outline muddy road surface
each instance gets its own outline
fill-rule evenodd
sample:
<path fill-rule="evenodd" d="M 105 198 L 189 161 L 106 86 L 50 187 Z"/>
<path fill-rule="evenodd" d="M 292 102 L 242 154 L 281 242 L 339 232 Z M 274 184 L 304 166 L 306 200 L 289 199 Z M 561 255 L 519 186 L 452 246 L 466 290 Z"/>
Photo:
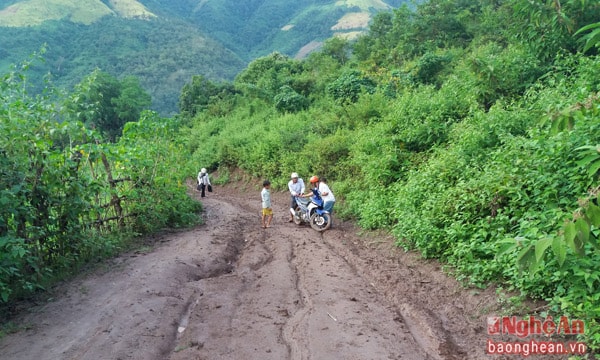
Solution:
<path fill-rule="evenodd" d="M 288 193 L 272 193 L 275 215 L 270 229 L 260 227 L 260 188 L 257 184 L 239 183 L 224 187 L 218 186 L 203 199 L 205 224 L 190 230 L 166 233 L 147 241 L 151 245 L 111 260 L 98 269 L 58 286 L 47 294 L 48 301 L 29 308 L 10 321 L 21 329 L 0 339 L 0 359 L 22 360 L 43 359 L 182 359 L 259 359 L 263 360 L 392 359 L 486 359 L 486 317 L 499 310 L 493 292 L 465 289 L 444 274 L 436 262 L 429 262 L 395 248 L 387 236 L 362 233 L 349 222 L 336 221 L 334 229 L 322 233 L 288 222 Z"/>

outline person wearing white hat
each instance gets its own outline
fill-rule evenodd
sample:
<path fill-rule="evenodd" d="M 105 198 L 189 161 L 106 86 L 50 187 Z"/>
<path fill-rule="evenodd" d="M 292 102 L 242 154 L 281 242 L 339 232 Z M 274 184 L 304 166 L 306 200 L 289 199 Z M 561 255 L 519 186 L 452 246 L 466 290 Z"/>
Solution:
<path fill-rule="evenodd" d="M 198 182 L 198 190 L 201 191 L 201 197 L 205 197 L 205 190 L 208 186 L 208 191 L 211 192 L 212 188 L 209 177 L 207 173 L 207 169 L 206 168 L 202 168 L 199 173 L 197 178 Z"/>
<path fill-rule="evenodd" d="M 290 208 L 290 218 L 288 222 L 293 222 L 293 213 L 296 206 L 296 202 L 295 198 L 305 193 L 305 185 L 303 179 L 299 177 L 297 173 L 293 172 L 291 175 L 291 179 L 288 184 L 288 187 L 291 195 Z"/>

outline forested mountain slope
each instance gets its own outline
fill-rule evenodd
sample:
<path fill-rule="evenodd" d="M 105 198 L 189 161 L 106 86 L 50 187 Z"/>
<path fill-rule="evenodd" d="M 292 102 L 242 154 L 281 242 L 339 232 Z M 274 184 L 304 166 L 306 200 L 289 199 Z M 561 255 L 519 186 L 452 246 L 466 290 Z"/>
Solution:
<path fill-rule="evenodd" d="M 42 1 L 29 0 L 16 2 L 3 8 L 0 14 L 0 69 L 5 70 L 45 47 L 44 63 L 36 63 L 30 70 L 30 82 L 38 90 L 42 85 L 42 79 L 49 73 L 53 82 L 59 86 L 70 89 L 97 67 L 117 77 L 133 75 L 139 78 L 142 85 L 152 96 L 153 108 L 165 114 L 175 112 L 178 92 L 181 87 L 192 75 L 201 73 L 214 80 L 230 79 L 244 66 L 244 62 L 232 52 L 200 32 L 193 25 L 178 19 L 155 15 L 140 3 L 133 1 L 90 1 L 74 2 L 60 0 Z"/>
<path fill-rule="evenodd" d="M 218 2 L 210 1 L 202 2 L 190 9 L 189 18 L 205 32 L 209 34 L 248 60 L 268 54 L 274 50 L 294 57 L 303 47 L 315 42 L 319 43 L 332 36 L 355 37 L 366 29 L 371 18 L 377 11 L 387 11 L 392 9 L 391 5 L 382 0 L 308 1 L 288 1 L 274 0 L 241 2 L 233 0 L 227 0 Z"/>
<path fill-rule="evenodd" d="M 40 89 L 45 73 L 51 73 L 55 83 L 66 88 L 71 87 L 97 67 L 117 77 L 133 75 L 139 78 L 142 85 L 152 96 L 153 108 L 164 114 L 171 114 L 177 111 L 176 103 L 179 90 L 194 74 L 200 74 L 212 80 L 231 80 L 252 58 L 276 51 L 289 55 L 304 54 L 318 47 L 320 42 L 336 33 L 352 36 L 366 29 L 372 13 L 390 10 L 393 6 L 378 0 L 346 1 L 311 1 L 303 2 L 284 0 L 254 1 L 209 1 L 113 0 L 109 1 L 91 0 L 78 1 L 66 0 L 2 0 L 0 4 L 0 70 L 7 70 L 9 66 L 25 59 L 46 44 L 45 64 L 33 67 L 30 82 Z"/>
<path fill-rule="evenodd" d="M 27 0 L 23 1 L 4 1 L 0 2 L 0 6 L 5 6 L 0 13 L 0 26 L 16 27 L 31 26 L 39 25 L 46 21 L 53 20 L 65 20 L 77 23 L 90 24 L 105 16 L 110 15 L 126 18 L 151 18 L 155 16 L 136 0 L 113 0 L 109 1 L 93 0 Z"/>

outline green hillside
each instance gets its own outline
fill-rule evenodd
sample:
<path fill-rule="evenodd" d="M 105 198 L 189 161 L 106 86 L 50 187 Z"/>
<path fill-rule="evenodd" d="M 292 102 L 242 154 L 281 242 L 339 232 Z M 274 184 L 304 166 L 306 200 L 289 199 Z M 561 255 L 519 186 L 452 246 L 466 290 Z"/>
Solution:
<path fill-rule="evenodd" d="M 77 23 L 90 24 L 108 15 L 114 15 L 126 18 L 151 18 L 156 16 L 148 11 L 142 4 L 135 0 L 112 0 L 104 2 L 100 0 L 26 0 L 14 3 L 4 7 L 0 11 L 0 26 L 18 27 L 33 26 L 39 25 L 46 21 L 55 20 L 66 20 Z"/>
<path fill-rule="evenodd" d="M 159 19 L 147 20 L 124 19 L 113 16 L 108 16 L 86 26 L 64 21 L 48 21 L 36 27 L 26 28 L 3 28 L 0 34 L 0 69 L 8 69 L 10 65 L 27 58 L 46 44 L 45 62 L 35 64 L 31 70 L 31 84 L 37 89 L 41 89 L 43 77 L 49 72 L 55 84 L 67 89 L 71 88 L 94 69 L 99 68 L 118 77 L 134 75 L 139 78 L 143 87 L 152 95 L 153 103 L 152 108 L 164 114 L 171 114 L 177 111 L 176 103 L 180 89 L 194 74 L 203 74 L 213 80 L 232 79 L 244 66 L 244 62 L 233 53 L 207 37 L 185 22 Z"/>
<path fill-rule="evenodd" d="M 300 50 L 309 43 L 320 42 L 334 35 L 355 36 L 357 32 L 364 32 L 372 16 L 379 11 L 387 11 L 393 9 L 388 3 L 379 0 L 311 1 L 286 1 L 276 0 L 239 2 L 232 0 L 218 2 L 204 1 L 191 8 L 189 17 L 200 29 L 235 51 L 242 57 L 248 60 L 277 51 L 292 56 L 297 55 Z"/>

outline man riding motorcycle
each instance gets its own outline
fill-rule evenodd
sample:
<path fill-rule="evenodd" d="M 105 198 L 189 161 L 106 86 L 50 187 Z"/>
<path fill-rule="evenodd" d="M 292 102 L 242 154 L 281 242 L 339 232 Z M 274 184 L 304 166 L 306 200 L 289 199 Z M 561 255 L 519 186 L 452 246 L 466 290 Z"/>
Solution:
<path fill-rule="evenodd" d="M 335 196 L 326 183 L 325 178 L 321 179 L 317 176 L 312 176 L 309 180 L 311 184 L 319 193 L 323 199 L 324 203 L 323 210 L 327 211 L 332 214 L 333 207 L 335 203 Z"/>
<path fill-rule="evenodd" d="M 331 216 L 335 202 L 335 198 L 332 191 L 326 183 L 326 179 L 324 178 L 321 179 L 317 176 L 312 176 L 309 181 L 312 187 L 311 191 L 316 191 L 323 200 L 322 210 L 329 213 L 328 222 L 329 222 L 328 229 L 331 229 L 333 225 Z M 303 194 L 302 197 L 308 197 L 312 196 L 312 194 Z"/>

